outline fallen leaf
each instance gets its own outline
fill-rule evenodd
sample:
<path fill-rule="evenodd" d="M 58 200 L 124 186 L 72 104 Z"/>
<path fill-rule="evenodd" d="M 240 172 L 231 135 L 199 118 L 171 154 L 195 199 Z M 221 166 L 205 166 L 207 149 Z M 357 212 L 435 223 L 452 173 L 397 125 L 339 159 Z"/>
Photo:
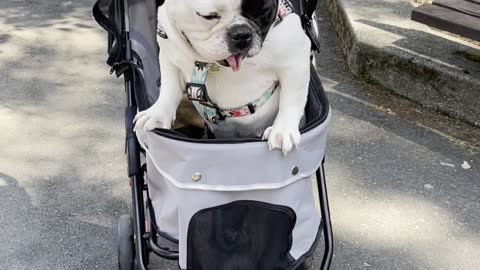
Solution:
<path fill-rule="evenodd" d="M 461 166 L 463 169 L 468 170 L 471 168 L 471 165 L 466 161 L 465 160 Z"/>

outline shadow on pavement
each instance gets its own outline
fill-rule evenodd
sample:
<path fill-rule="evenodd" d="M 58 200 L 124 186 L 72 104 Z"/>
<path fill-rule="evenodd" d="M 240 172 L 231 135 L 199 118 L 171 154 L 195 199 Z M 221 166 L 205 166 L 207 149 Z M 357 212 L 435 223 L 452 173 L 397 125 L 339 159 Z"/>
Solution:
<path fill-rule="evenodd" d="M 122 84 L 109 76 L 106 64 L 106 36 L 91 18 L 91 7 L 94 1 L 0 1 L 0 88 L 0 127 L 2 131 L 0 138 L 0 204 L 2 209 L 0 213 L 0 256 L 7 260 L 0 260 L 0 269 L 116 269 L 116 219 L 122 214 L 129 213 L 129 192 L 123 150 L 123 108 L 124 100 Z"/>

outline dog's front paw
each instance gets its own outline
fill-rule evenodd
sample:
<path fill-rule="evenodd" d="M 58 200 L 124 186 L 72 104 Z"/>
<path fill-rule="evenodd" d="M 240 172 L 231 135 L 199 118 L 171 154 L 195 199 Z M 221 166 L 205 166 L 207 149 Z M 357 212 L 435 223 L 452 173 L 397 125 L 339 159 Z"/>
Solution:
<path fill-rule="evenodd" d="M 294 148 L 292 147 L 298 148 L 300 141 L 301 136 L 298 128 L 293 127 L 286 127 L 280 124 L 275 124 L 265 130 L 263 135 L 263 139 L 268 139 L 268 144 L 270 152 L 274 149 L 280 149 L 286 157 L 289 152 Z"/>
<path fill-rule="evenodd" d="M 152 107 L 148 109 L 140 112 L 135 116 L 134 121 L 135 125 L 134 130 L 135 131 L 143 129 L 145 131 L 149 131 L 158 128 L 170 129 L 175 119 L 175 114 L 171 115 L 155 108 L 156 107 Z"/>

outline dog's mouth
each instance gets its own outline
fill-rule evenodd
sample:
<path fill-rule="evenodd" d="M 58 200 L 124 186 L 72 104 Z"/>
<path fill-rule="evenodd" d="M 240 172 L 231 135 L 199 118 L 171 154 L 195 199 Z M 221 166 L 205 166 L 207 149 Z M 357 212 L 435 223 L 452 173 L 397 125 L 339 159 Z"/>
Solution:
<path fill-rule="evenodd" d="M 227 67 L 231 67 L 232 71 L 237 72 L 241 69 L 241 64 L 244 58 L 244 56 L 240 54 L 236 55 L 232 55 L 223 60 L 217 62 L 221 65 Z"/>

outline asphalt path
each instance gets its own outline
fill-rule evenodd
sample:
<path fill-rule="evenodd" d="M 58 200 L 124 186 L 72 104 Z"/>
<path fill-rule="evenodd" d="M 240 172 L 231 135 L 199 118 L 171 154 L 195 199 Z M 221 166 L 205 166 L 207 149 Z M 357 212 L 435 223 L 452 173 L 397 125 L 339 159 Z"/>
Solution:
<path fill-rule="evenodd" d="M 0 270 L 41 270 L 66 269 L 71 270 L 116 269 L 116 223 L 119 216 L 129 212 L 130 202 L 124 154 L 123 113 L 124 95 L 122 82 L 108 75 L 106 61 L 106 35 L 91 18 L 92 1 L 4 0 L 0 2 L 0 138 Z M 367 84 L 351 77 L 331 29 L 326 9 L 323 5 L 319 7 L 319 29 L 321 34 L 322 52 L 317 58 L 317 65 L 331 102 L 333 117 L 327 152 L 327 174 L 336 248 L 332 269 L 425 269 L 472 270 L 480 266 L 480 191 L 479 148 L 474 139 L 479 137 L 479 131 L 419 107 L 376 86 Z M 157 260 L 152 264 L 158 269 L 175 269 L 175 264 Z M 316 256 L 317 264 L 321 253 L 320 249 Z"/>

